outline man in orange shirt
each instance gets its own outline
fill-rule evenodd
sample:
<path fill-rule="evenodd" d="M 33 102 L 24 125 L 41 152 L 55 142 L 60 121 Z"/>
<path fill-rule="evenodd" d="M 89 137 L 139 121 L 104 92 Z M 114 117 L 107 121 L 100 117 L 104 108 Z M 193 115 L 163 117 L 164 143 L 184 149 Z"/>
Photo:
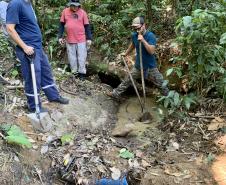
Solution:
<path fill-rule="evenodd" d="M 64 28 L 66 29 L 66 35 L 67 33 L 66 39 L 66 43 L 68 58 L 71 68 L 72 73 L 76 74 L 77 75 L 78 74 L 81 80 L 83 80 L 85 76 L 86 72 L 86 66 L 85 66 L 87 55 L 87 50 L 90 47 L 92 38 L 91 31 L 87 14 L 81 7 L 79 0 L 70 0 L 68 6 L 69 4 L 69 7 L 64 9 L 61 15 L 60 21 L 59 34 L 59 36 L 58 34 L 60 44 L 64 44 L 65 42 L 63 38 Z"/>

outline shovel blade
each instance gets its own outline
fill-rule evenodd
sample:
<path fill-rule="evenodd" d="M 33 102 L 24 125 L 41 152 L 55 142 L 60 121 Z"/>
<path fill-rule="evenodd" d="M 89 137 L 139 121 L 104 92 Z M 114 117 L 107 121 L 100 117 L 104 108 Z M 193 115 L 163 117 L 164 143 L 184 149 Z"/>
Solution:
<path fill-rule="evenodd" d="M 143 122 L 147 124 L 148 123 L 150 123 L 153 118 L 151 114 L 149 114 L 151 113 L 147 111 L 143 113 L 142 114 L 139 118 L 138 121 Z"/>
<path fill-rule="evenodd" d="M 52 120 L 47 112 L 43 112 L 45 113 L 40 113 L 40 118 L 39 120 L 36 113 L 27 114 L 27 116 L 29 119 L 34 129 L 40 132 L 47 132 L 51 130 L 53 126 L 54 123 L 53 120 Z"/>

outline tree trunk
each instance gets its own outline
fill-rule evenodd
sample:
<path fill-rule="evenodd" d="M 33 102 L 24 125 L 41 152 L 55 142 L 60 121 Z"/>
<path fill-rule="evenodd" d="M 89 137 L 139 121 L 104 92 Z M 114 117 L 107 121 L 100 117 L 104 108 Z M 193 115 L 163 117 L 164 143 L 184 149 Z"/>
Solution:
<path fill-rule="evenodd" d="M 172 15 L 174 19 L 176 16 L 177 2 L 177 0 L 172 0 Z"/>
<path fill-rule="evenodd" d="M 195 1 L 196 0 L 192 0 L 190 7 L 190 16 L 192 14 L 193 8 Z"/>
<path fill-rule="evenodd" d="M 146 17 L 147 15 L 147 21 L 146 21 L 148 25 L 149 26 L 147 27 L 152 26 L 153 22 L 153 18 L 152 20 L 153 16 L 152 11 L 152 0 L 146 0 L 147 13 Z"/>

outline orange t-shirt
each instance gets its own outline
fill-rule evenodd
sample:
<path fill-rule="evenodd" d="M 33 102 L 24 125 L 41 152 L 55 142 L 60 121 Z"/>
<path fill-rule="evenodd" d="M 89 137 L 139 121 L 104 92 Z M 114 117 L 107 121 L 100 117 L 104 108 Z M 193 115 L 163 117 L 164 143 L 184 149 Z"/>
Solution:
<path fill-rule="evenodd" d="M 85 30 L 84 25 L 89 24 L 89 22 L 87 14 L 83 9 L 79 8 L 78 11 L 74 12 L 71 11 L 70 8 L 67 8 L 63 10 L 60 20 L 60 22 L 64 22 L 67 35 L 67 39 L 66 37 L 68 43 L 78 43 L 85 42 L 86 40 Z"/>

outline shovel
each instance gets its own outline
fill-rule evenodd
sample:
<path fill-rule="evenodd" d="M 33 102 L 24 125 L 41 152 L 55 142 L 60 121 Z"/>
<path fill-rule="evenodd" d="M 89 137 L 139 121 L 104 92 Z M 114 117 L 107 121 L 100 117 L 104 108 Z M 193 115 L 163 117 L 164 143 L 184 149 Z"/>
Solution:
<path fill-rule="evenodd" d="M 150 120 L 151 118 L 151 117 L 150 113 L 149 114 L 147 113 L 145 112 L 144 114 L 144 106 L 143 104 L 140 96 L 134 81 L 129 69 L 124 57 L 122 57 L 123 59 L 124 64 L 126 67 L 127 73 L 128 73 L 133 86 L 139 101 L 141 108 L 142 114 L 139 118 L 138 120 L 142 122 L 145 122 Z M 149 115 L 150 115 L 149 117 L 148 115 Z"/>
<path fill-rule="evenodd" d="M 144 108 L 141 100 L 141 98 L 138 91 L 132 76 L 129 69 L 124 57 L 122 57 L 123 59 L 124 64 L 126 67 L 127 73 L 128 73 L 133 86 L 139 101 L 141 107 L 142 113 Z"/>
<path fill-rule="evenodd" d="M 32 81 L 34 94 L 35 104 L 35 113 L 31 113 L 27 115 L 29 119 L 30 119 L 32 124 L 34 128 L 40 131 L 49 131 L 50 127 L 50 124 L 46 122 L 49 116 L 50 115 L 46 112 L 41 113 L 40 110 L 38 95 L 37 88 L 36 79 L 34 63 L 35 53 L 32 55 L 26 55 L 26 56 L 30 63 L 31 71 Z M 45 122 L 46 124 L 43 123 Z"/>
<path fill-rule="evenodd" d="M 143 67 L 142 52 L 142 48 L 141 41 L 139 41 L 139 54 L 140 64 L 141 78 L 142 82 L 143 96 L 143 104 L 142 115 L 139 120 L 139 121 L 144 122 L 151 120 L 152 116 L 151 117 L 150 111 L 149 113 L 146 109 L 145 103 L 146 105 L 146 93 L 145 88 L 144 73 Z"/>

